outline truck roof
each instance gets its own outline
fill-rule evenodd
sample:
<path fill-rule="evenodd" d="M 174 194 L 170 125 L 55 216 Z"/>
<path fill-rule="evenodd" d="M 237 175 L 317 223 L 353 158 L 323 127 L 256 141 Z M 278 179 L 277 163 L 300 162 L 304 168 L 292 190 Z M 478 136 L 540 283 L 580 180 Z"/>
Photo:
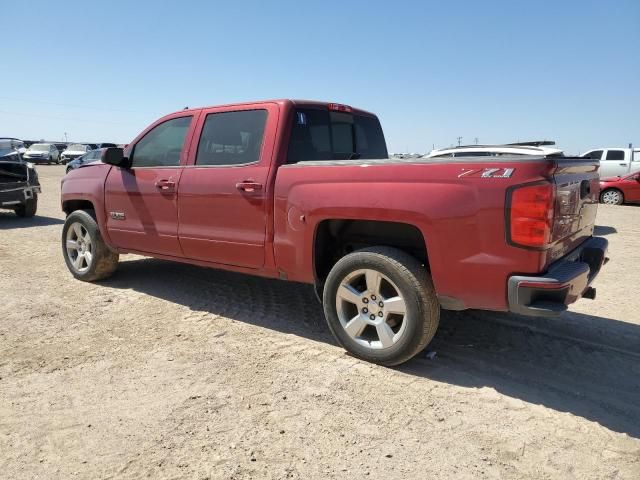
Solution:
<path fill-rule="evenodd" d="M 350 105 L 342 104 L 338 102 L 322 101 L 299 99 L 272 99 L 270 100 L 261 100 L 215 105 L 190 108 L 186 108 L 180 111 L 172 112 L 170 115 L 184 111 L 198 111 L 203 109 L 223 107 L 239 107 L 249 105 L 276 103 L 282 105 L 286 105 L 286 104 L 298 107 L 327 107 L 331 104 L 336 104 L 348 106 L 354 113 L 367 115 L 376 116 L 374 113 L 354 107 Z"/>

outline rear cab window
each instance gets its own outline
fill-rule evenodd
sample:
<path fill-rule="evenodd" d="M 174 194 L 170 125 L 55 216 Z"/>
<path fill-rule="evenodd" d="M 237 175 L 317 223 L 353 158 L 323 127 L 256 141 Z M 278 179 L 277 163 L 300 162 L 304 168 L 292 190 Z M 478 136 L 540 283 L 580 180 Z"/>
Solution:
<path fill-rule="evenodd" d="M 203 166 L 220 166 L 243 165 L 259 162 L 267 118 L 267 110 L 258 109 L 215 113 L 208 114 L 206 118 L 197 149 L 196 165 Z"/>
<path fill-rule="evenodd" d="M 606 160 L 612 160 L 616 161 L 624 160 L 625 158 L 625 152 L 622 150 L 608 150 L 606 156 Z"/>
<path fill-rule="evenodd" d="M 293 117 L 293 123 L 289 145 L 287 163 L 296 163 L 305 161 L 334 160 L 383 159 L 389 158 L 383 133 L 379 120 L 374 116 L 356 112 L 332 111 L 326 108 L 309 108 L 297 108 Z"/>

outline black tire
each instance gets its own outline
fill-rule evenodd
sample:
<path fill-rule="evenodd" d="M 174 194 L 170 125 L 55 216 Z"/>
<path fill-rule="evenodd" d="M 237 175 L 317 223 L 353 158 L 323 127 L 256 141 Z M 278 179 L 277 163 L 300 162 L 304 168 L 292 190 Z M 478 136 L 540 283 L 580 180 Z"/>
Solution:
<path fill-rule="evenodd" d="M 105 279 L 111 276 L 117 268 L 119 260 L 119 254 L 110 250 L 103 240 L 93 211 L 78 210 L 71 213 L 66 220 L 62 232 L 62 243 L 63 257 L 68 268 L 75 278 L 89 282 Z M 67 237 L 69 230 L 74 224 L 80 224 L 88 234 L 90 238 L 92 260 L 86 269 L 82 271 L 74 266 L 67 248 Z"/>
<path fill-rule="evenodd" d="M 34 216 L 37 211 L 38 196 L 34 193 L 32 198 L 26 200 L 24 204 L 17 207 L 14 210 L 17 216 L 25 218 L 29 218 Z"/>
<path fill-rule="evenodd" d="M 388 247 L 371 247 L 354 252 L 340 259 L 332 269 L 327 278 L 323 294 L 323 303 L 325 316 L 331 331 L 339 344 L 352 354 L 361 359 L 386 366 L 398 365 L 412 358 L 426 347 L 435 335 L 439 322 L 440 308 L 429 273 L 417 259 L 397 249 Z M 391 347 L 377 349 L 362 344 L 363 340 L 356 341 L 347 333 L 338 316 L 337 293 L 343 281 L 358 270 L 374 270 L 394 283 L 399 295 L 403 298 L 406 309 L 402 322 L 406 322 L 403 332 Z M 356 307 L 356 314 L 360 316 L 360 308 Z"/>
<path fill-rule="evenodd" d="M 608 188 L 601 192 L 600 197 L 600 202 L 604 204 L 615 205 L 620 205 L 624 203 L 624 196 L 623 192 L 617 189 L 613 188 Z"/>

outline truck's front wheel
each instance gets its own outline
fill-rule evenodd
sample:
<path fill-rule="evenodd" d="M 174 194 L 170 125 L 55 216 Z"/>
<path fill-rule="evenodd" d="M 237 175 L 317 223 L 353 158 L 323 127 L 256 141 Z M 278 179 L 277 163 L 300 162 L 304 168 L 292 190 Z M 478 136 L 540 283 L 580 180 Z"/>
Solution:
<path fill-rule="evenodd" d="M 398 365 L 410 359 L 426 347 L 435 334 L 439 321 L 440 307 L 428 272 L 416 259 L 397 249 L 386 247 L 374 247 L 357 251 L 340 259 L 332 269 L 326 281 L 323 297 L 325 315 L 330 328 L 338 342 L 353 355 L 368 361 L 388 366 Z"/>
<path fill-rule="evenodd" d="M 109 249 L 102 238 L 94 216 L 82 209 L 71 213 L 67 218 L 62 231 L 62 248 L 65 261 L 68 268 L 75 278 L 85 281 L 94 281 L 107 278 L 115 272 L 119 259 L 119 255 Z"/>

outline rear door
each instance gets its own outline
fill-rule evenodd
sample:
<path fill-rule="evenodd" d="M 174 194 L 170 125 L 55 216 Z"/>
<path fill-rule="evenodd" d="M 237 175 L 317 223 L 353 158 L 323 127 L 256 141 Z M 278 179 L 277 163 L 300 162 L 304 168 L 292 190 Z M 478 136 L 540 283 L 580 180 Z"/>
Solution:
<path fill-rule="evenodd" d="M 624 176 L 629 172 L 630 160 L 627 151 L 623 149 L 606 149 L 604 152 L 601 162 L 601 169 L 605 169 L 606 175 L 601 175 L 601 177 L 610 176 Z"/>
<path fill-rule="evenodd" d="M 279 111 L 277 104 L 258 104 L 232 108 L 226 107 L 207 109 L 201 115 L 189 164 L 184 170 L 178 191 L 179 211 L 179 238 L 185 256 L 189 258 L 230 265 L 252 268 L 261 268 L 265 262 L 265 242 L 271 185 L 268 181 L 274 148 Z"/>
<path fill-rule="evenodd" d="M 195 122 L 192 114 L 175 116 L 155 124 L 137 139 L 128 152 L 133 165 L 128 169 L 112 167 L 105 184 L 105 202 L 107 218 L 107 229 L 114 244 L 121 248 L 173 256 L 182 256 L 177 236 L 178 222 L 177 192 L 183 165 L 187 158 L 189 141 L 193 132 Z"/>

